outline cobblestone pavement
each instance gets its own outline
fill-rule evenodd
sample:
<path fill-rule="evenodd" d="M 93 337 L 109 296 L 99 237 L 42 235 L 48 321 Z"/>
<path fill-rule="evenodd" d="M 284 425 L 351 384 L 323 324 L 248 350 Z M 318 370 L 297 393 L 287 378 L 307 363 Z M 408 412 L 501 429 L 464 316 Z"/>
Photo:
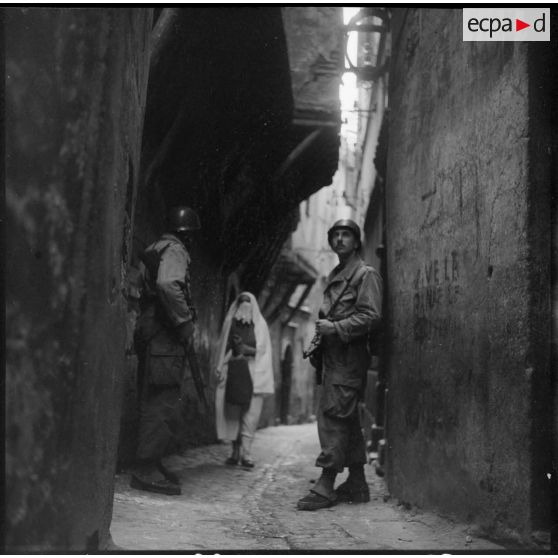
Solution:
<path fill-rule="evenodd" d="M 257 431 L 252 453 L 258 465 L 252 470 L 225 466 L 224 461 L 229 453 L 229 445 L 219 444 L 196 448 L 166 459 L 164 463 L 181 477 L 183 494 L 179 496 L 158 495 L 130 488 L 128 474 L 117 475 L 111 535 L 115 544 L 121 550 L 248 551 L 303 552 L 324 550 L 335 551 L 391 551 L 410 552 L 414 550 L 451 551 L 502 551 L 503 547 L 482 538 L 473 526 L 456 523 L 416 509 L 406 509 L 388 496 L 384 481 L 367 465 L 366 472 L 371 492 L 371 502 L 364 504 L 339 504 L 331 508 L 310 512 L 296 510 L 296 500 L 306 494 L 321 470 L 312 465 L 319 451 L 316 424 L 271 427 Z M 339 483 L 346 477 L 345 473 L 337 477 Z"/>

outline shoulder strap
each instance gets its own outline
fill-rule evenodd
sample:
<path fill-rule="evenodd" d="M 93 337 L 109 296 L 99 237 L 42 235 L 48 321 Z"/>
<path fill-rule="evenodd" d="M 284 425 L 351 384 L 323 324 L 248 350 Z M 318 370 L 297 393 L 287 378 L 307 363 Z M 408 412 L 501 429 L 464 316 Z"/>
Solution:
<path fill-rule="evenodd" d="M 170 241 L 160 250 L 145 250 L 141 253 L 140 258 L 148 270 L 150 275 L 150 280 L 156 280 L 161 259 L 164 253 L 170 246 L 174 242 Z"/>
<path fill-rule="evenodd" d="M 158 253 L 159 255 L 159 259 L 161 259 L 166 250 L 173 244 L 173 241 L 169 241 Z"/>

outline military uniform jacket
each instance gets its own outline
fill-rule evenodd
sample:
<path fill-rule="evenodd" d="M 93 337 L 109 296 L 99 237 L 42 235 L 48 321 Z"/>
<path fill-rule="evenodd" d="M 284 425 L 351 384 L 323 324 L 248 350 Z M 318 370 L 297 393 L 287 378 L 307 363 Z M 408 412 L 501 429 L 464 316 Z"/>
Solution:
<path fill-rule="evenodd" d="M 149 382 L 156 384 L 180 384 L 183 375 L 185 350 L 175 335 L 176 328 L 183 323 L 194 319 L 193 309 L 190 292 L 190 257 L 184 245 L 172 234 L 164 234 L 160 239 L 149 246 L 145 252 L 154 251 L 161 254 L 156 278 L 152 276 L 153 271 L 144 265 L 142 269 L 144 288 L 142 297 L 144 301 L 142 313 L 137 323 L 136 332 L 141 337 L 141 341 L 148 344 L 149 366 Z"/>
<path fill-rule="evenodd" d="M 176 327 L 193 319 L 190 289 L 190 257 L 184 245 L 173 234 L 164 234 L 160 239 L 149 246 L 145 252 L 154 251 L 161 253 L 161 257 L 156 278 L 150 276 L 150 270 L 144 267 L 144 282 L 146 290 L 145 294 L 149 298 L 157 298 L 160 302 L 169 325 Z"/>
<path fill-rule="evenodd" d="M 356 253 L 343 267 L 337 265 L 328 277 L 320 314 L 326 316 L 350 279 L 350 283 L 337 304 L 332 315 L 327 318 L 334 323 L 335 334 L 322 337 L 323 355 L 323 369 L 324 377 L 328 383 L 347 386 L 358 389 L 363 388 L 370 361 L 368 346 L 368 333 L 379 327 L 381 319 L 382 289 L 382 279 L 375 269 L 365 264 Z"/>

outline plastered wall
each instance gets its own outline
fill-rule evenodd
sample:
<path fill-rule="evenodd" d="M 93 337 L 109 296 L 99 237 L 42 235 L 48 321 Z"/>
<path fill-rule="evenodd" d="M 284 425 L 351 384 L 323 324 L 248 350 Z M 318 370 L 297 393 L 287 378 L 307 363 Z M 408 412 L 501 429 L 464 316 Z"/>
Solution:
<path fill-rule="evenodd" d="M 515 533 L 525 538 L 530 529 L 547 525 L 550 505 L 545 471 L 549 463 L 550 433 L 550 376 L 547 350 L 550 341 L 548 284 L 550 162 L 548 88 L 544 75 L 545 49 L 536 51 L 525 43 L 463 43 L 461 35 L 461 10 L 395 9 L 392 31 L 394 40 L 390 84 L 390 132 L 386 202 L 391 353 L 390 351 L 388 436 L 390 490 L 402 500 L 452 513 L 504 534 Z"/>

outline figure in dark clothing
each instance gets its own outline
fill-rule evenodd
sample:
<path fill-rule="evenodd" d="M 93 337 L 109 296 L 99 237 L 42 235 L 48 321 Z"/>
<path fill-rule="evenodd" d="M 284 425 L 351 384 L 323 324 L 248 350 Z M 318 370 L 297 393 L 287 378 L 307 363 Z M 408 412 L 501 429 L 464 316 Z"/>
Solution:
<path fill-rule="evenodd" d="M 168 218 L 168 232 L 146 249 L 142 255 L 142 267 L 143 289 L 141 301 L 141 313 L 136 325 L 135 342 L 139 362 L 138 373 L 140 380 L 140 418 L 136 464 L 131 479 L 131 486 L 138 489 L 178 496 L 181 492 L 178 476 L 165 468 L 161 460 L 176 434 L 180 422 L 181 388 L 185 371 L 186 352 L 191 350 L 195 331 L 195 314 L 190 291 L 190 257 L 188 251 L 193 233 L 200 228 L 200 221 L 196 213 L 188 207 L 180 206 L 171 209 Z"/>
<path fill-rule="evenodd" d="M 333 505 L 336 501 L 369 502 L 369 492 L 364 473 L 364 465 L 366 461 L 365 448 L 358 412 L 358 403 L 363 397 L 370 356 L 368 345 L 369 334 L 380 326 L 382 281 L 375 269 L 365 264 L 359 256 L 361 243 L 359 226 L 351 220 L 339 220 L 328 231 L 329 244 L 339 259 L 339 265 L 334 268 L 328 277 L 316 330 L 321 337 L 322 363 L 318 362 L 311 357 L 311 364 L 322 369 L 322 383 L 317 418 L 321 451 L 315 465 L 322 468 L 322 474 L 308 495 L 298 501 L 298 508 L 302 510 L 315 510 Z M 337 474 L 343 471 L 346 466 L 349 470 L 348 479 L 335 490 L 334 483 Z"/>

